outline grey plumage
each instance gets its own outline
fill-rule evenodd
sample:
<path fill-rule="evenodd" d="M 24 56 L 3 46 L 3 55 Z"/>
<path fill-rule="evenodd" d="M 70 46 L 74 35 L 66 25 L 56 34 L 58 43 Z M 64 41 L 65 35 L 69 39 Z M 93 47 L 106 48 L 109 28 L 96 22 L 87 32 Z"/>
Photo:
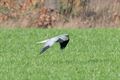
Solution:
<path fill-rule="evenodd" d="M 69 35 L 67 34 L 63 34 L 58 36 L 42 41 L 41 42 L 37 42 L 38 44 L 41 43 L 45 43 L 43 48 L 42 48 L 40 52 L 41 54 L 46 51 L 46 50 L 52 46 L 53 46 L 54 43 L 58 42 L 60 45 L 60 49 L 64 49 L 67 45 L 69 41 Z"/>

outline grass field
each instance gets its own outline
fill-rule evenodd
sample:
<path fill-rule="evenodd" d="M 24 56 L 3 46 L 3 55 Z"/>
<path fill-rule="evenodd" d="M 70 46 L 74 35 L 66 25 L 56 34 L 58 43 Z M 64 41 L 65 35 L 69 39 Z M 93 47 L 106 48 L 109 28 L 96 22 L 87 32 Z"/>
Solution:
<path fill-rule="evenodd" d="M 120 29 L 68 29 L 17 29 L 0 29 L 0 80 L 120 80 Z M 64 33 L 68 33 L 70 36 L 70 41 L 68 45 L 65 49 L 65 50 L 61 51 L 58 44 L 56 44 L 51 48 L 46 51 L 45 54 L 41 55 L 39 53 L 43 45 L 37 45 L 36 42 L 41 41 L 43 40 Z"/>

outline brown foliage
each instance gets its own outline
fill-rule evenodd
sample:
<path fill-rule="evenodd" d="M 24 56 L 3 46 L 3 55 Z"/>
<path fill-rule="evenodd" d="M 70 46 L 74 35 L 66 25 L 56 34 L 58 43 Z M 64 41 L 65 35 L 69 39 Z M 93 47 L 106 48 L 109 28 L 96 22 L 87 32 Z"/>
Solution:
<path fill-rule="evenodd" d="M 8 18 L 8 16 L 4 14 L 1 14 L 0 12 L 0 23 L 7 20 Z"/>
<path fill-rule="evenodd" d="M 39 27 L 41 27 L 46 28 L 50 26 L 51 28 L 53 26 L 58 19 L 59 16 L 57 15 L 59 15 L 56 11 L 49 9 L 43 7 L 43 8 L 40 9 L 38 18 L 36 20 L 34 24 L 38 26 Z"/>
<path fill-rule="evenodd" d="M 9 9 L 15 9 L 16 5 L 14 1 L 12 0 L 0 0 L 0 6 L 3 6 L 8 8 Z"/>
<path fill-rule="evenodd" d="M 31 26 L 48 28 L 49 26 L 51 27 L 59 23 L 60 22 L 62 22 L 61 26 L 71 26 L 71 27 L 75 25 L 76 26 L 80 27 L 85 26 L 89 27 L 104 26 L 119 26 L 120 24 L 120 0 L 60 0 L 60 4 L 61 6 L 59 11 L 57 11 L 53 9 L 46 8 L 44 7 L 45 1 L 46 0 L 0 0 L 0 9 L 4 7 L 5 9 L 7 8 L 6 12 L 3 12 L 6 10 L 0 10 L 0 23 L 7 23 L 7 25 L 12 24 L 14 24 L 14 26 L 19 25 L 27 27 L 31 27 Z"/>

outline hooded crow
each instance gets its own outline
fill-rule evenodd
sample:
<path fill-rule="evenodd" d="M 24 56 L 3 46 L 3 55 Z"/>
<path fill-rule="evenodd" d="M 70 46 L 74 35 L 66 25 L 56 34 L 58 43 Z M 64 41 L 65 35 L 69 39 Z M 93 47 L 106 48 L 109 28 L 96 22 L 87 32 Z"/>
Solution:
<path fill-rule="evenodd" d="M 52 46 L 53 46 L 54 43 L 58 42 L 60 45 L 60 49 L 64 49 L 67 45 L 69 41 L 69 35 L 67 34 L 61 34 L 63 35 L 59 35 L 55 37 L 48 39 L 40 42 L 36 42 L 39 44 L 40 43 L 45 43 L 43 48 L 42 48 L 40 52 L 41 54 L 46 51 L 46 50 Z"/>

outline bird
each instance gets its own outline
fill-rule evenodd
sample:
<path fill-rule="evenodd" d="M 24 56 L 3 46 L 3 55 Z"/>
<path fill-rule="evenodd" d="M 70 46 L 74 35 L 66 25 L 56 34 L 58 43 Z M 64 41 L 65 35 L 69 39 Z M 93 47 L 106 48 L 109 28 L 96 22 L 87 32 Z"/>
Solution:
<path fill-rule="evenodd" d="M 69 35 L 67 34 L 63 34 L 56 36 L 45 40 L 40 42 L 37 42 L 37 44 L 44 43 L 44 45 L 40 52 L 40 54 L 44 53 L 46 50 L 52 46 L 54 45 L 52 44 L 59 43 L 60 45 L 60 49 L 63 50 L 67 45 L 70 39 L 69 40 Z"/>

